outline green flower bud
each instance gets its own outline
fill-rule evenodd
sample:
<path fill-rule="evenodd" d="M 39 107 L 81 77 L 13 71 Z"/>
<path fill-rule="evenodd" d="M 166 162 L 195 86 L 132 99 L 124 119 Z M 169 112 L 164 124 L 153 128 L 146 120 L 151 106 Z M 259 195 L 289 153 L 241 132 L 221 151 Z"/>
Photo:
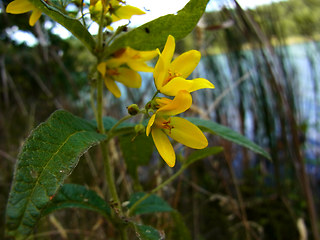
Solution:
<path fill-rule="evenodd" d="M 159 105 L 156 100 L 159 99 L 157 98 L 159 97 L 155 98 L 147 103 L 145 107 L 147 111 L 148 110 L 152 110 L 150 109 L 154 110 L 157 110 L 159 107 Z"/>
<path fill-rule="evenodd" d="M 131 105 L 127 107 L 128 113 L 133 116 L 134 115 L 138 114 L 140 110 L 137 104 L 131 104 Z"/>
<path fill-rule="evenodd" d="M 137 124 L 136 126 L 135 124 L 134 130 L 135 128 L 135 132 L 138 134 L 141 134 L 145 132 L 145 126 L 142 124 Z"/>

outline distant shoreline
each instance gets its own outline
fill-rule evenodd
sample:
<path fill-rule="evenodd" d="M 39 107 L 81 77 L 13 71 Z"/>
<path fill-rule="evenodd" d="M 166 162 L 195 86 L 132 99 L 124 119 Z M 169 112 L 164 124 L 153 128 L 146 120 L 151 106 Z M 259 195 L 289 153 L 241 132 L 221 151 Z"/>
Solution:
<path fill-rule="evenodd" d="M 318 34 L 312 37 L 296 36 L 291 36 L 280 42 L 278 38 L 275 38 L 271 39 L 271 42 L 272 46 L 277 47 L 275 46 L 280 46 L 280 43 L 283 43 L 283 46 L 287 46 L 297 44 L 311 42 L 313 41 L 318 42 L 320 41 L 320 34 Z M 215 46 L 213 47 L 209 47 L 207 51 L 207 54 L 210 55 L 216 55 L 223 54 L 228 52 L 228 49 L 224 49 L 224 47 L 219 46 Z M 242 50 L 250 50 L 255 48 L 253 47 L 252 47 L 250 43 L 247 43 L 242 46 Z"/>

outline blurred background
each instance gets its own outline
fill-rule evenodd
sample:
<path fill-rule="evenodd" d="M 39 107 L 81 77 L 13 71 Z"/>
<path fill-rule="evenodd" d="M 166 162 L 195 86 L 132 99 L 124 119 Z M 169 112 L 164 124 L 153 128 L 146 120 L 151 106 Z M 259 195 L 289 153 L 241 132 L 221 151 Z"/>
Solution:
<path fill-rule="evenodd" d="M 203 53 L 201 62 L 191 77 L 203 77 L 210 80 L 215 86 L 214 90 L 203 90 L 193 93 L 194 105 L 186 114 L 216 121 L 241 133 L 267 150 L 272 155 L 272 162 L 245 149 L 213 136 L 208 136 L 210 146 L 223 146 L 224 152 L 193 164 L 179 179 L 159 193 L 175 208 L 181 213 L 162 213 L 145 219 L 166 232 L 167 239 L 222 239 L 255 239 L 290 240 L 319 239 L 320 153 L 320 45 L 320 0 L 291 0 L 250 5 L 244 2 L 210 0 L 206 12 L 196 28 L 184 39 L 177 42 L 176 54 L 195 48 Z M 4 10 L 9 1 L 2 1 L 0 5 L 0 187 L 0 238 L 3 239 L 5 209 L 18 153 L 25 139 L 34 127 L 48 118 L 55 109 L 65 109 L 76 115 L 89 119 L 94 118 L 90 105 L 90 90 L 88 75 L 94 59 L 82 45 L 49 18 L 44 15 L 33 28 L 28 25 L 29 14 L 17 15 L 6 14 Z M 71 209 L 56 213 L 54 218 L 41 221 L 35 232 L 44 233 L 33 239 L 106 239 L 113 234 L 104 219 L 89 211 Z M 122 96 L 118 100 L 105 90 L 105 100 L 107 107 L 104 114 L 118 119 L 126 114 L 126 106 L 135 103 L 142 107 L 154 93 L 152 74 L 143 74 L 143 86 L 139 89 L 122 89 Z M 67 181 L 84 185 L 103 193 L 106 191 L 99 153 L 94 149 L 82 157 L 76 169 Z M 139 168 L 138 177 L 144 190 L 149 190 L 175 172 L 178 168 L 169 169 L 155 153 L 149 163 Z M 134 188 L 134 180 L 127 175 L 122 156 L 115 151 L 114 161 L 121 199 L 127 199 Z M 68 232 L 68 238 L 62 234 L 57 225 L 57 220 Z M 114 141 L 114 148 L 119 149 L 118 142 Z"/>

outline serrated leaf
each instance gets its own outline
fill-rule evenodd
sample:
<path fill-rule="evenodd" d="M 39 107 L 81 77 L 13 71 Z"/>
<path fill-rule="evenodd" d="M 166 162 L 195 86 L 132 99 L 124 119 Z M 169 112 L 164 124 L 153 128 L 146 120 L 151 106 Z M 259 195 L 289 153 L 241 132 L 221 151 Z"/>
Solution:
<path fill-rule="evenodd" d="M 78 38 L 92 53 L 95 48 L 95 42 L 92 36 L 84 26 L 76 19 L 70 17 L 64 14 L 56 8 L 48 4 L 43 0 L 29 0 L 30 2 L 55 21 L 62 25 L 63 26 L 68 30 L 77 38 Z"/>
<path fill-rule="evenodd" d="M 225 139 L 238 144 L 251 150 L 256 153 L 260 154 L 270 160 L 271 160 L 270 154 L 267 152 L 262 148 L 244 136 L 237 132 L 227 127 L 212 121 L 195 118 L 186 118 L 190 121 L 196 125 L 204 129 L 204 131 L 207 131 L 217 135 Z"/>
<path fill-rule="evenodd" d="M 172 211 L 172 209 L 168 204 L 168 203 L 158 196 L 153 194 L 150 195 L 150 196 L 143 201 L 133 209 L 132 214 L 132 215 L 136 215 L 149 213 L 160 212 L 168 212 Z M 142 192 L 138 192 L 131 195 L 129 202 L 128 208 L 130 209 L 131 206 L 146 194 Z"/>
<path fill-rule="evenodd" d="M 95 211 L 101 214 L 106 217 L 110 217 L 111 211 L 109 205 L 94 191 L 90 190 L 83 186 L 75 184 L 65 184 L 54 197 L 50 203 L 43 211 L 42 215 L 46 215 L 58 210 L 66 208 L 80 208 Z"/>
<path fill-rule="evenodd" d="M 106 56 L 112 53 L 121 48 L 128 46 L 138 50 L 153 50 L 157 48 L 162 47 L 165 43 L 169 34 L 173 35 L 176 40 L 181 39 L 193 30 L 202 15 L 205 10 L 208 0 L 190 0 L 186 6 L 175 14 L 171 14 L 158 18 L 139 27 L 121 36 L 114 41 L 106 51 L 104 54 Z"/>
<path fill-rule="evenodd" d="M 202 149 L 193 151 L 187 158 L 185 164 L 189 165 L 199 160 L 206 158 L 206 157 L 220 153 L 222 150 L 223 152 L 223 147 L 209 147 Z"/>
<path fill-rule="evenodd" d="M 134 133 L 135 134 L 130 134 L 124 135 L 119 138 L 120 142 L 121 151 L 122 151 L 128 170 L 128 171 L 131 175 L 132 176 L 136 175 L 136 171 L 138 166 L 144 165 L 148 164 L 151 158 L 153 151 L 153 142 L 151 138 L 149 138 L 144 134 L 137 135 Z"/>
<path fill-rule="evenodd" d="M 47 121 L 41 124 L 33 131 L 24 144 L 22 149 L 18 157 L 14 178 L 8 202 L 6 214 L 6 226 L 7 234 L 16 237 L 16 239 L 25 239 L 32 231 L 41 216 L 42 211 L 46 207 L 50 200 L 57 192 L 65 179 L 73 170 L 77 164 L 80 156 L 92 146 L 106 139 L 105 135 L 97 133 L 94 125 L 65 111 L 59 110 L 51 115 Z"/>
<path fill-rule="evenodd" d="M 161 238 L 159 231 L 150 226 L 145 225 L 141 225 L 135 224 L 136 234 L 140 240 L 160 240 Z"/>

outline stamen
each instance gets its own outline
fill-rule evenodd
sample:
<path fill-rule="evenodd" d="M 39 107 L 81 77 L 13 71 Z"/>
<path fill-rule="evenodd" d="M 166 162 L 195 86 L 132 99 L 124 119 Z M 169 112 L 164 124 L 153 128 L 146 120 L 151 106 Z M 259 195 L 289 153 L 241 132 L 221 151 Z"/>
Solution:
<path fill-rule="evenodd" d="M 172 129 L 175 127 L 170 125 L 171 119 L 167 120 L 169 121 L 165 121 L 162 123 L 162 127 L 165 129 L 168 129 L 169 130 L 169 134 L 171 134 L 171 129 Z"/>
<path fill-rule="evenodd" d="M 180 77 L 182 74 L 177 72 L 173 72 L 173 71 L 169 69 L 168 71 L 169 75 L 167 79 L 164 81 L 163 86 L 167 84 L 169 82 L 174 78 L 176 77 Z"/>
<path fill-rule="evenodd" d="M 110 76 L 115 76 L 119 75 L 119 73 L 117 69 L 107 69 L 106 74 Z"/>

